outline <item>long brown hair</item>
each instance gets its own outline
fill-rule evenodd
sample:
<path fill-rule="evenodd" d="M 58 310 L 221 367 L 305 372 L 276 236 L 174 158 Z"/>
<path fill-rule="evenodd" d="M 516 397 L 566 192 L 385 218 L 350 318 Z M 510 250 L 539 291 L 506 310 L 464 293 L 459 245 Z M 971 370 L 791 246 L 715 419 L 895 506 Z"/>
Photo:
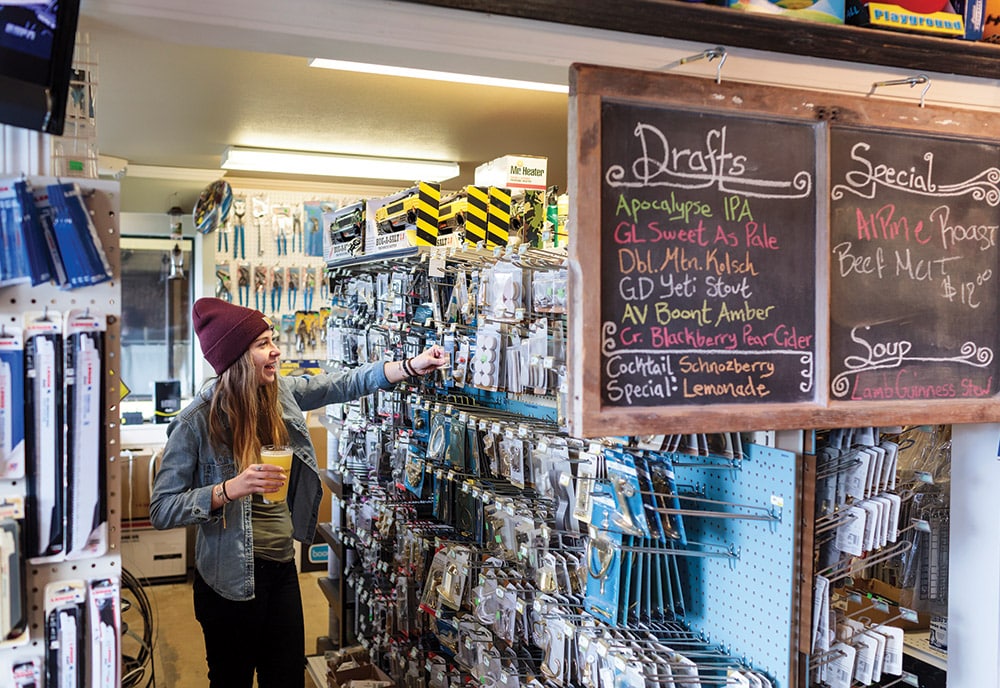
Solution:
<path fill-rule="evenodd" d="M 287 429 L 282 419 L 278 393 L 277 381 L 267 384 L 259 384 L 249 350 L 218 377 L 212 395 L 209 417 L 209 437 L 214 447 L 231 447 L 238 474 L 250 465 L 259 461 L 261 447 L 268 444 L 287 444 L 289 439 Z"/>

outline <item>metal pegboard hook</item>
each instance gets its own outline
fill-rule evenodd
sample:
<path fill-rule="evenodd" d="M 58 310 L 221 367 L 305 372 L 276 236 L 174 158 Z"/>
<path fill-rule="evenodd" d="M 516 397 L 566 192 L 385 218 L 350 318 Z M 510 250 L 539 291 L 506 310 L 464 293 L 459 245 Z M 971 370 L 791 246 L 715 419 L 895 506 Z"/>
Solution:
<path fill-rule="evenodd" d="M 901 677 L 887 684 L 884 684 L 883 688 L 888 688 L 902 684 L 903 684 L 917 688 L 920 686 L 919 679 L 916 675 L 906 671 L 903 671 Z"/>
<path fill-rule="evenodd" d="M 719 46 L 713 48 L 709 48 L 697 54 L 682 58 L 678 62 L 679 66 L 702 59 L 707 59 L 711 61 L 717 58 L 720 60 L 716 68 L 716 84 L 721 83 L 721 74 L 722 68 L 728 56 L 726 48 Z"/>
<path fill-rule="evenodd" d="M 924 74 L 917 75 L 899 79 L 882 81 L 873 83 L 867 95 L 873 95 L 877 88 L 885 86 L 908 85 L 912 88 L 918 84 L 925 84 L 920 95 L 919 106 L 924 108 L 925 102 L 925 96 L 931 85 L 930 78 Z"/>
<path fill-rule="evenodd" d="M 827 665 L 846 657 L 846 653 L 841 649 L 835 647 L 825 652 L 818 655 L 814 655 L 810 657 L 809 665 L 809 669 L 813 671 Z"/>
<path fill-rule="evenodd" d="M 906 540 L 900 540 L 891 546 L 881 551 L 877 555 L 867 558 L 852 557 L 845 561 L 826 568 L 821 571 L 819 575 L 838 574 L 828 578 L 831 584 L 840 580 L 852 578 L 851 571 L 855 569 L 855 565 L 860 570 L 889 560 L 901 554 L 912 546 L 912 543 Z"/>

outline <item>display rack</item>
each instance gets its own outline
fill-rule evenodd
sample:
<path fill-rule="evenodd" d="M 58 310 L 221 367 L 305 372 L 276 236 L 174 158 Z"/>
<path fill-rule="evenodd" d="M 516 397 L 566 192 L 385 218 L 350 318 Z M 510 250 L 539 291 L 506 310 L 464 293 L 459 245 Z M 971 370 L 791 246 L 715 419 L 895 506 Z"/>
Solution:
<path fill-rule="evenodd" d="M 728 666 L 761 672 L 780 688 L 796 685 L 798 629 L 796 598 L 800 576 L 798 493 L 801 481 L 796 453 L 748 444 L 744 458 L 677 456 L 677 481 L 693 486 L 715 505 L 691 507 L 696 511 L 688 516 L 691 551 L 676 555 L 684 586 L 686 612 L 680 620 L 714 656 L 723 657 Z M 349 551 L 356 548 L 362 569 L 319 581 L 330 604 L 330 632 L 341 639 L 336 648 L 358 640 L 385 669 L 396 676 L 407 663 L 408 648 L 423 656 L 414 646 L 414 628 L 423 628 L 424 635 L 448 620 L 438 617 L 407 626 L 396 617 L 402 605 L 399 587 L 406 578 L 399 567 L 398 537 L 412 537 L 425 543 L 427 558 L 438 548 L 467 544 L 476 552 L 478 546 L 428 514 L 431 502 L 400 490 L 404 481 L 398 470 L 387 484 L 384 470 L 360 460 L 338 422 L 326 422 L 345 459 L 332 465 L 322 480 L 354 515 L 354 521 L 341 520 L 341 527 L 322 525 L 319 531 L 343 563 Z M 387 438 L 386 451 L 393 456 L 398 438 L 404 435 L 423 452 L 433 454 L 428 436 L 435 415 L 460 393 L 478 404 L 467 409 L 469 422 L 499 438 L 530 437 L 523 425 L 546 423 L 542 436 L 560 436 L 580 449 L 573 475 L 577 490 L 591 479 L 579 471 L 582 464 L 594 462 L 601 450 L 557 430 L 556 398 L 522 399 L 508 393 L 461 388 L 445 392 L 417 382 L 407 391 L 399 414 L 369 416 L 370 427 L 378 427 Z M 467 492 L 487 503 L 508 504 L 511 511 L 532 506 L 539 518 L 551 519 L 557 509 L 529 488 L 518 488 L 504 480 L 488 480 L 428 458 L 417 460 L 428 480 L 449 482 L 454 493 Z M 338 281 L 353 273 L 395 268 L 419 272 L 429 270 L 424 250 L 402 267 L 386 257 L 359 259 L 335 266 Z M 522 677 L 550 670 L 544 659 L 550 651 L 528 643 L 518 653 Z M 548 610 L 549 617 L 578 618 L 581 598 L 569 596 L 563 606 Z M 466 250 L 460 258 L 467 262 L 475 254 L 484 266 L 502 258 L 502 253 Z M 599 635 L 610 639 L 612 630 L 596 615 L 584 615 Z M 380 531 L 357 517 L 372 503 L 386 505 L 373 511 Z M 430 578 L 418 569 L 412 574 L 418 598 Z M 455 652 L 454 672 L 469 672 L 460 646 Z M 706 665 L 702 670 L 713 680 L 723 679 L 716 668 Z M 700 556 L 698 550 L 703 545 L 722 555 Z M 523 603 L 526 608 L 542 593 L 536 589 Z M 409 331 L 414 323 L 397 323 L 397 331 Z M 385 401 L 368 401 L 368 408 L 380 408 Z M 507 566 L 523 566 L 525 559 L 515 558 Z M 471 575 L 475 578 L 480 565 L 471 563 Z M 398 539 L 385 538 L 384 526 Z M 723 518 L 713 518 L 712 510 L 724 512 Z M 434 340 L 434 328 L 430 328 L 427 343 Z M 623 620 L 618 628 L 633 631 Z M 550 685 L 566 685 L 550 678 Z"/>
<path fill-rule="evenodd" d="M 794 453 L 750 443 L 745 459 L 731 470 L 686 469 L 684 474 L 705 485 L 705 492 L 715 500 L 751 507 L 733 510 L 757 515 L 768 514 L 772 519 L 703 519 L 693 527 L 695 538 L 733 548 L 739 555 L 735 562 L 709 558 L 688 562 L 689 586 L 692 601 L 687 616 L 692 627 L 726 647 L 736 648 L 748 664 L 771 676 L 791 676 L 795 675 L 793 647 L 796 640 L 795 603 L 800 572 L 792 563 L 798 560 L 796 549 L 798 514 L 796 510 L 796 496 L 800 490 L 800 463 Z"/>
<path fill-rule="evenodd" d="M 102 556 L 41 564 L 26 563 L 26 582 L 30 591 L 29 604 L 28 643 L 14 647 L 0 647 L 0 683 L 5 685 L 14 664 L 27 660 L 43 658 L 45 653 L 44 593 L 47 583 L 72 579 L 91 580 L 105 578 L 119 579 L 121 574 L 120 544 L 121 540 L 119 434 L 119 392 L 120 324 L 119 185 L 116 181 L 79 180 L 114 276 L 111 281 L 80 289 L 62 290 L 51 284 L 35 286 L 17 285 L 0 288 L 0 322 L 13 325 L 20 322 L 22 312 L 49 309 L 60 312 L 71 309 L 91 309 L 92 314 L 103 316 L 106 321 L 103 391 L 105 402 L 103 420 L 106 445 L 103 455 L 107 476 L 105 490 L 107 509 L 107 551 Z M 24 480 L 1 480 L 0 487 L 4 494 L 25 494 Z M 31 177 L 28 181 L 37 187 L 64 181 L 48 177 Z M 120 664 L 120 644 L 114 661 Z"/>

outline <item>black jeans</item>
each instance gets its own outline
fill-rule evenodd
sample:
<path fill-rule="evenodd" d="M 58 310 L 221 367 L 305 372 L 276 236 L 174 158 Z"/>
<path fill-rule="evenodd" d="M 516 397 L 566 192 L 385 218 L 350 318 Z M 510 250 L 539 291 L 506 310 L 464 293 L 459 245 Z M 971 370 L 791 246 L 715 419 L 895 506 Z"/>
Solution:
<path fill-rule="evenodd" d="M 194 604 L 195 614 L 203 629 L 211 688 L 252 688 L 255 669 L 259 688 L 300 688 L 304 686 L 305 654 L 304 623 L 300 590 L 294 561 L 283 563 L 254 559 L 255 599 L 248 601 L 231 601 L 214 592 L 196 571 L 194 579 Z"/>

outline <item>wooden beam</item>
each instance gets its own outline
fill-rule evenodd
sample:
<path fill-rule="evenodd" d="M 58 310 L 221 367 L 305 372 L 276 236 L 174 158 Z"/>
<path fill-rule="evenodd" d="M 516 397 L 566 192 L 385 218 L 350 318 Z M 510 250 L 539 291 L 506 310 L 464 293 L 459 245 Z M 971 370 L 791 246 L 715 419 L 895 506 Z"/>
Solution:
<path fill-rule="evenodd" d="M 679 2 L 675 0 L 627 0 L 611 3 L 595 0 L 402 0 L 412 3 L 643 35 L 834 60 L 995 79 L 1000 61 L 1000 46 L 993 44 L 843 25 L 800 21 L 697 3 Z"/>

